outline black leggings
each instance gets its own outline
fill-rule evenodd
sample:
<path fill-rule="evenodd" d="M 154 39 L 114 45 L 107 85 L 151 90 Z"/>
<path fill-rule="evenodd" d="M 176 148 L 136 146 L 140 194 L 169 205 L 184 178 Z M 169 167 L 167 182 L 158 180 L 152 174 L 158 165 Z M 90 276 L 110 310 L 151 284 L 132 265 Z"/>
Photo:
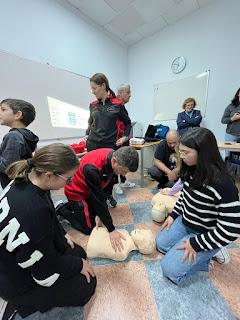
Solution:
<path fill-rule="evenodd" d="M 97 149 L 104 148 L 109 148 L 115 150 L 119 148 L 114 144 L 109 144 L 99 143 L 87 140 L 86 145 L 87 151 L 89 152 Z"/>
<path fill-rule="evenodd" d="M 24 294 L 9 301 L 12 304 L 14 304 L 18 312 L 23 318 L 29 315 L 38 311 L 45 312 L 55 307 L 76 306 L 84 306 L 90 299 L 95 292 L 96 284 L 96 277 L 91 277 L 90 283 L 88 283 L 85 276 L 80 273 L 81 269 L 78 274 L 72 277 L 61 282 L 57 283 L 50 287 L 37 286 L 31 290 Z M 70 248 L 66 250 L 65 255 L 71 255 L 80 257 L 86 260 L 86 254 L 83 248 L 75 244 L 73 249 Z"/>
<path fill-rule="evenodd" d="M 93 206 L 90 201 L 85 201 L 85 205 L 84 207 L 83 202 L 73 201 L 69 200 L 68 204 L 67 205 L 67 210 L 61 214 L 64 218 L 68 220 L 74 228 L 87 235 L 89 235 L 96 224 L 95 221 L 96 214 Z"/>
<path fill-rule="evenodd" d="M 152 166 L 152 167 L 148 169 L 148 173 L 154 180 L 158 182 L 162 189 L 169 181 L 167 175 L 158 168 L 156 166 Z"/>

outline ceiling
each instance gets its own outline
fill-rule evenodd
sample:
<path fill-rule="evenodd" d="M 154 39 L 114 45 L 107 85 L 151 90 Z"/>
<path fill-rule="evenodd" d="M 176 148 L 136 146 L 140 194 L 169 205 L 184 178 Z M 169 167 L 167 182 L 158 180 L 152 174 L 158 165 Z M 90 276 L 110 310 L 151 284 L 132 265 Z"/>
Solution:
<path fill-rule="evenodd" d="M 213 1 L 214 0 L 57 0 L 62 4 L 69 9 L 73 11 L 87 22 L 99 28 L 112 37 L 128 46 L 129 46 L 169 26 L 191 14 Z"/>

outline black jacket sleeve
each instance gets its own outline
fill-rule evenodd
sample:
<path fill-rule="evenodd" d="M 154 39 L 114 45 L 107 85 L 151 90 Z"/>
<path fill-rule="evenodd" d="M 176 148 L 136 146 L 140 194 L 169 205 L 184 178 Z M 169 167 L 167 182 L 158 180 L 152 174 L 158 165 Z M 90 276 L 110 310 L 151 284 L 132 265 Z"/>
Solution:
<path fill-rule="evenodd" d="M 125 130 L 124 131 L 123 136 L 128 137 L 131 131 L 131 121 L 129 117 L 128 113 L 124 105 L 122 105 L 120 106 L 119 119 L 123 122 L 125 126 Z"/>
<path fill-rule="evenodd" d="M 88 121 L 88 128 L 86 130 L 86 135 L 89 135 L 93 121 L 92 113 L 91 110 L 91 106 L 88 108 L 90 109 L 90 113 Z"/>
<path fill-rule="evenodd" d="M 58 251 L 55 242 L 55 232 L 58 231 L 52 211 L 52 210 L 42 206 L 35 208 L 34 215 L 38 215 L 41 216 L 44 209 L 44 221 L 40 220 L 36 224 L 32 223 L 32 227 L 29 230 L 28 234 L 30 241 L 24 245 L 18 247 L 16 258 L 18 264 L 22 269 L 30 268 L 33 279 L 39 286 L 50 287 L 56 282 L 62 281 L 75 275 L 81 272 L 83 265 L 81 257 L 66 255 Z M 33 264 L 32 260 L 36 261 Z M 62 241 L 66 241 L 64 238 Z M 66 247 L 67 249 L 67 242 Z"/>
<path fill-rule="evenodd" d="M 102 175 L 101 173 L 95 166 L 91 165 L 85 165 L 84 168 L 84 172 L 85 180 L 88 186 L 90 199 L 95 208 L 96 213 L 100 218 L 104 225 L 105 225 L 109 232 L 111 232 L 116 229 L 115 228 L 113 224 L 112 218 L 108 209 L 105 196 L 101 186 L 102 179 Z"/>

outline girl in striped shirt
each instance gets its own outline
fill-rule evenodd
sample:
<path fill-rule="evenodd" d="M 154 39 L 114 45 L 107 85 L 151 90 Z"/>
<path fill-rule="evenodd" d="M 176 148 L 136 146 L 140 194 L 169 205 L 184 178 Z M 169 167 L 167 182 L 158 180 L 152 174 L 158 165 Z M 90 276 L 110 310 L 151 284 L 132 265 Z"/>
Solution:
<path fill-rule="evenodd" d="M 176 284 L 180 284 L 184 279 L 198 271 L 208 271 L 211 259 L 215 256 L 219 262 L 220 255 L 224 254 L 225 262 L 229 258 L 225 246 L 234 241 L 240 236 L 240 205 L 238 191 L 233 180 L 229 175 L 227 171 L 218 149 L 216 140 L 212 132 L 205 128 L 193 128 L 191 132 L 187 132 L 181 139 L 179 148 L 180 156 L 183 161 L 180 176 L 183 183 L 183 189 L 181 195 L 169 217 L 165 221 L 156 239 L 158 251 L 166 254 L 162 260 L 162 268 L 163 274 Z"/>

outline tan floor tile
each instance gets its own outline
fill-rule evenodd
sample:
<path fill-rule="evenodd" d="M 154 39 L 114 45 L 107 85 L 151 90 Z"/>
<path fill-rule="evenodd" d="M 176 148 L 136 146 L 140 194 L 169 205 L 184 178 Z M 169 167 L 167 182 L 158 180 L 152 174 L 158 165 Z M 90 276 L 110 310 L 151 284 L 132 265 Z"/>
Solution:
<path fill-rule="evenodd" d="M 157 320 L 159 319 L 145 268 L 143 262 L 131 262 L 127 264 L 121 264 L 95 267 L 95 271 L 97 278 L 97 282 L 96 296 L 85 308 L 85 320 L 146 320 Z"/>
<path fill-rule="evenodd" d="M 89 236 L 88 236 L 84 234 L 79 231 L 75 230 L 71 230 L 67 232 L 74 238 L 74 239 L 76 243 L 82 247 L 86 251 L 87 244 L 88 242 Z"/>
<path fill-rule="evenodd" d="M 129 207 L 128 204 L 118 204 L 116 208 L 110 208 L 109 210 L 111 214 L 113 220 L 113 224 L 115 225 L 124 224 L 132 224 L 133 222 L 132 215 Z"/>
<path fill-rule="evenodd" d="M 127 180 L 132 181 L 136 181 L 136 184 L 139 185 L 140 185 L 140 172 L 137 172 L 133 173 L 128 173 L 126 176 Z M 145 177 L 144 180 L 144 187 L 147 188 L 151 189 L 156 188 L 156 187 L 158 183 L 147 177 Z"/>
<path fill-rule="evenodd" d="M 240 264 L 240 249 L 230 249 L 229 251 L 231 259 L 229 264 L 225 265 L 221 265 L 214 261 L 214 265 L 210 272 L 210 276 L 215 285 L 228 303 L 231 309 L 236 317 L 240 318 L 240 288 L 239 284 L 240 274 L 239 268 Z"/>
<path fill-rule="evenodd" d="M 146 188 L 153 189 L 157 189 L 157 187 L 158 183 L 155 181 L 153 181 L 149 179 L 145 179 L 144 182 L 144 187 Z"/>
<path fill-rule="evenodd" d="M 128 174 L 127 172 L 126 179 L 130 181 L 133 180 L 140 180 L 140 174 L 137 172 L 129 172 Z"/>
<path fill-rule="evenodd" d="M 153 195 L 148 189 L 142 188 L 132 188 L 134 189 L 129 189 L 125 191 L 125 193 L 128 199 L 129 203 L 138 202 L 152 201 L 151 200 L 153 196 Z"/>

